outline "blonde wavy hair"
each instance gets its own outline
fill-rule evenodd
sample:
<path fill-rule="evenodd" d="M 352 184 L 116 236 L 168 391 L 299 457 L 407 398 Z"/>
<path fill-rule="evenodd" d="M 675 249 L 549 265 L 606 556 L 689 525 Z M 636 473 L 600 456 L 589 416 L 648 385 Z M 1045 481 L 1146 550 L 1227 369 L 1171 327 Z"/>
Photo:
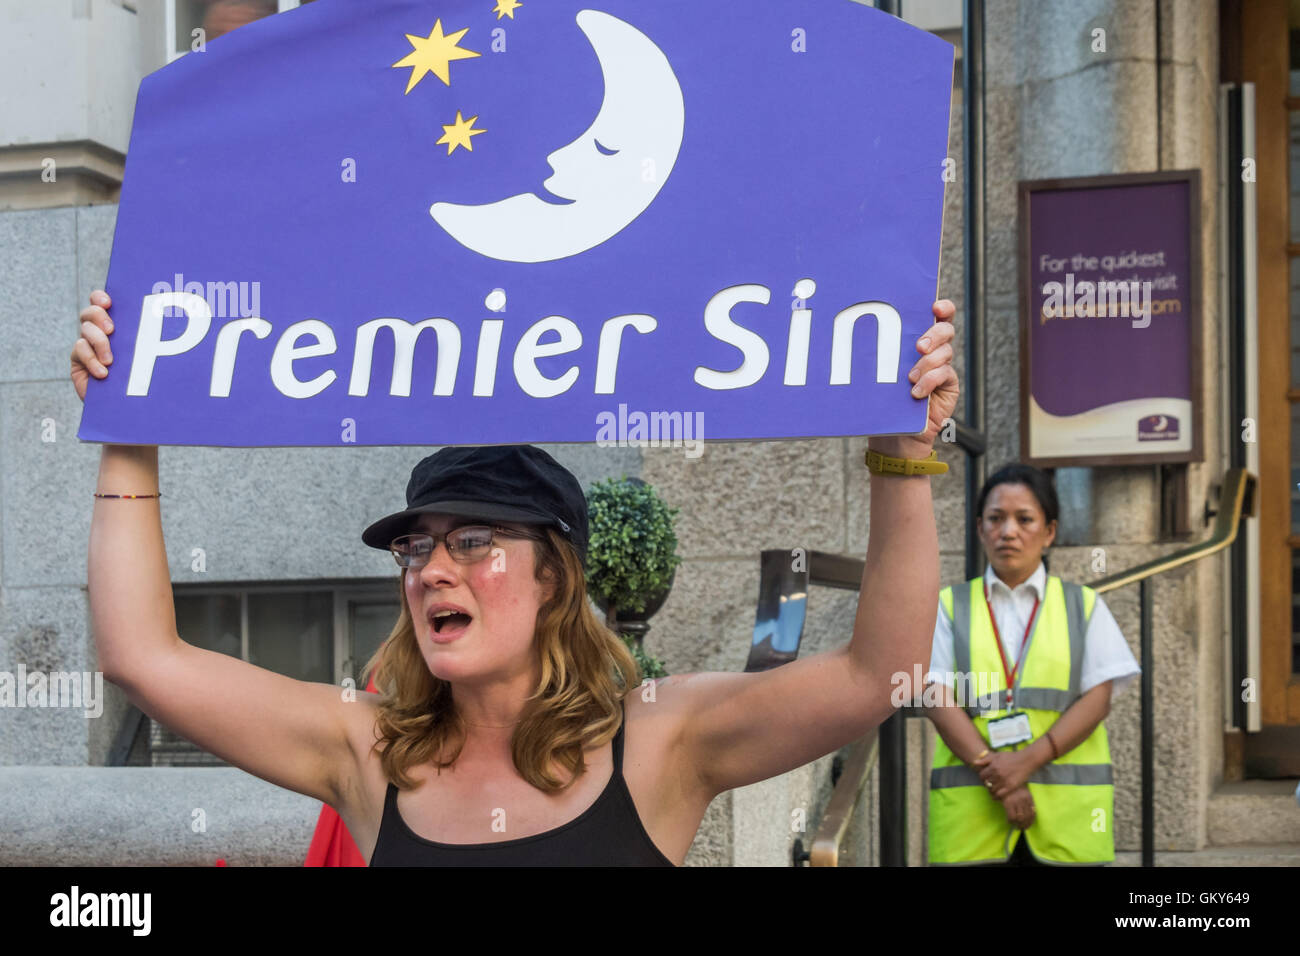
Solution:
<path fill-rule="evenodd" d="M 536 581 L 553 585 L 552 595 L 538 610 L 533 647 L 542 664 L 538 685 L 528 700 L 512 738 L 512 758 L 519 773 L 533 786 L 551 793 L 566 789 L 585 772 L 584 748 L 600 746 L 615 736 L 622 720 L 621 701 L 642 680 L 639 668 L 622 639 L 602 624 L 588 604 L 584 572 L 577 551 L 552 528 L 542 528 L 546 539 L 533 541 Z M 376 727 L 381 764 L 387 778 L 403 790 L 415 786 L 410 767 L 431 762 L 439 769 L 452 766 L 463 748 L 466 728 L 454 704 L 450 683 L 433 676 L 418 646 L 404 588 L 406 569 L 401 569 L 401 614 L 390 636 L 367 664 L 380 697 Z M 552 760 L 570 774 L 564 782 L 550 771 Z"/>

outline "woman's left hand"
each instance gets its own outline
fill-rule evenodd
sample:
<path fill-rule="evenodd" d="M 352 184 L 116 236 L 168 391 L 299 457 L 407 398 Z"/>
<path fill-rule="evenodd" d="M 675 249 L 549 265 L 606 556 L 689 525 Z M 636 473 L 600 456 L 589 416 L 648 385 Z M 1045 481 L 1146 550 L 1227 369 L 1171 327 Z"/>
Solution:
<path fill-rule="evenodd" d="M 979 772 L 981 779 L 993 797 L 1000 801 L 1014 791 L 1026 784 L 1035 767 L 1025 751 L 1015 751 L 999 753 L 987 753 L 976 759 L 971 766 Z"/>
<path fill-rule="evenodd" d="M 913 383 L 912 395 L 918 399 L 930 395 L 929 416 L 925 433 L 915 437 L 927 444 L 932 444 L 949 418 L 954 414 L 959 394 L 958 376 L 952 365 L 954 351 L 951 344 L 956 334 L 952 320 L 956 310 L 953 302 L 944 298 L 934 303 L 933 312 L 937 321 L 918 341 L 917 348 L 922 355 L 909 374 L 909 381 Z"/>
<path fill-rule="evenodd" d="M 949 299 L 935 301 L 932 308 L 936 321 L 917 341 L 915 347 L 921 356 L 909 372 L 908 379 L 913 385 L 911 393 L 914 398 L 921 399 L 929 396 L 928 419 L 925 432 L 915 435 L 870 437 L 868 448 L 888 455 L 909 458 L 926 458 L 945 423 L 955 412 L 959 391 L 957 374 L 952 365 L 955 330 L 952 321 L 956 308 Z"/>

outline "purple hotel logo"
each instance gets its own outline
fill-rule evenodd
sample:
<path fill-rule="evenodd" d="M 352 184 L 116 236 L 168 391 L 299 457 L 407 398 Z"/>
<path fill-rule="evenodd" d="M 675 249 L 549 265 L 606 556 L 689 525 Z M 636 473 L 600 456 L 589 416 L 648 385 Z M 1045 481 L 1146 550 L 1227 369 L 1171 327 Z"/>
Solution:
<path fill-rule="evenodd" d="M 1151 415 L 1138 420 L 1138 441 L 1176 440 L 1179 436 L 1179 421 L 1176 416 L 1168 415 Z"/>

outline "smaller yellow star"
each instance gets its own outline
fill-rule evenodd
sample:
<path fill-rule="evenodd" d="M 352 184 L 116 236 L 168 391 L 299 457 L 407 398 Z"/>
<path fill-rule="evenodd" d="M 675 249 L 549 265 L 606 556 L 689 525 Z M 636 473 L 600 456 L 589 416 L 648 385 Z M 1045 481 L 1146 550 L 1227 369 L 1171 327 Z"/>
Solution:
<path fill-rule="evenodd" d="M 474 129 L 473 125 L 478 119 L 477 115 L 466 121 L 458 109 L 455 123 L 451 125 L 443 125 L 444 133 L 443 137 L 438 140 L 436 144 L 448 144 L 448 155 L 451 155 L 458 146 L 462 146 L 472 153 L 472 146 L 471 137 L 487 131 L 483 129 Z"/>
<path fill-rule="evenodd" d="M 508 16 L 513 20 L 515 10 L 523 5 L 519 0 L 497 0 L 496 6 L 493 11 L 499 20 L 504 16 Z"/>

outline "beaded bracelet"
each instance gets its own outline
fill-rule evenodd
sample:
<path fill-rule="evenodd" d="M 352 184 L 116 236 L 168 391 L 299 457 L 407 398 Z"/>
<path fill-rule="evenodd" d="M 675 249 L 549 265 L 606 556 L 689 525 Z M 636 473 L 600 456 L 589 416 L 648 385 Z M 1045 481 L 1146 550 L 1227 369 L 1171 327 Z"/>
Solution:
<path fill-rule="evenodd" d="M 145 498 L 161 498 L 161 493 L 137 495 L 131 494 L 122 495 L 114 494 L 102 494 L 97 492 L 93 495 L 98 498 L 113 498 L 122 499 Z"/>

